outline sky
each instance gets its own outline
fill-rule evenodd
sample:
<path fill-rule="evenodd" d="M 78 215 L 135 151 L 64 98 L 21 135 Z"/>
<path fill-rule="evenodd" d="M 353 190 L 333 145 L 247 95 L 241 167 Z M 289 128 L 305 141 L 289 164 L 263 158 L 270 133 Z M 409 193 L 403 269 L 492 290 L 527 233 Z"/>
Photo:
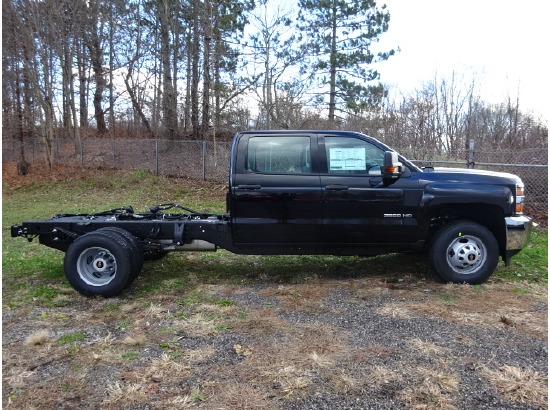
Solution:
<path fill-rule="evenodd" d="M 550 114 L 548 78 L 550 71 L 548 63 L 549 4 L 548 0 L 392 0 L 377 0 L 378 5 L 386 4 L 391 16 L 389 31 L 381 36 L 379 46 L 384 50 L 399 48 L 401 51 L 387 61 L 377 66 L 382 82 L 390 86 L 393 91 L 405 95 L 435 78 L 449 78 L 453 71 L 466 79 L 471 76 L 475 78 L 479 94 L 483 100 L 489 103 L 505 103 L 509 96 L 514 102 L 519 95 L 520 112 L 533 114 L 547 123 Z"/>

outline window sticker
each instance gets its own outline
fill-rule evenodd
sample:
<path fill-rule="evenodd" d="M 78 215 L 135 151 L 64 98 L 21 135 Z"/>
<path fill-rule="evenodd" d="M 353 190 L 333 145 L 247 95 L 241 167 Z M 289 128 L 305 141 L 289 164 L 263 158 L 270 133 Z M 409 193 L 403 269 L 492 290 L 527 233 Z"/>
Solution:
<path fill-rule="evenodd" d="M 344 148 L 333 148 L 329 148 L 330 162 L 330 171 L 353 170 L 366 171 L 365 147 Z"/>

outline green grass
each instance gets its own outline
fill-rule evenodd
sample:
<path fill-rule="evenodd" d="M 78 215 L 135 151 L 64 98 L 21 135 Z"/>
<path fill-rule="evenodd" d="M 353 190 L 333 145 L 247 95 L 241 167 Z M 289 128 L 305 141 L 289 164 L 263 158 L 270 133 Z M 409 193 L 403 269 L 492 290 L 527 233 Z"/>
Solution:
<path fill-rule="evenodd" d="M 540 283 L 548 283 L 548 230 L 539 227 L 535 227 L 532 232 L 528 245 L 518 254 L 512 257 L 510 265 L 506 267 L 501 263 L 495 273 L 499 277 L 507 280 L 518 281 L 526 281 Z"/>
<path fill-rule="evenodd" d="M 186 298 L 176 303 L 181 306 L 194 306 L 202 304 L 211 304 L 223 307 L 233 306 L 235 303 L 234 301 L 227 299 L 220 298 L 208 295 L 201 291 L 194 291 L 189 293 Z"/>
<path fill-rule="evenodd" d="M 137 212 L 144 212 L 151 204 L 176 202 L 200 211 L 221 213 L 225 212 L 224 194 L 217 186 L 205 185 L 199 188 L 185 181 L 186 187 L 182 187 L 183 180 L 156 176 L 143 170 L 122 172 L 98 172 L 92 177 L 75 177 L 64 181 L 33 184 L 17 189 L 12 189 L 3 185 L 2 212 L 2 257 L 4 304 L 13 307 L 30 302 L 47 306 L 57 306 L 56 297 L 63 293 L 59 288 L 68 287 L 63 270 L 63 253 L 40 245 L 36 239 L 32 243 L 28 243 L 22 238 L 10 238 L 10 225 L 28 220 L 48 219 L 59 213 L 96 212 L 122 206 L 132 205 Z M 181 267 L 181 259 L 166 258 L 166 262 L 148 264 L 152 269 L 152 280 L 140 289 L 144 293 L 165 290 L 163 281 L 171 278 L 180 280 L 167 285 L 174 290 L 180 290 L 189 285 L 188 280 L 180 275 Z M 217 198 L 203 193 L 219 191 Z"/>
<path fill-rule="evenodd" d="M 84 341 L 86 337 L 85 333 L 81 331 L 80 331 L 72 333 L 61 336 L 58 340 L 58 344 L 63 345 L 72 344 L 78 342 Z"/>
<path fill-rule="evenodd" d="M 46 219 L 57 213 L 93 212 L 130 205 L 139 213 L 154 204 L 176 202 L 199 211 L 225 213 L 225 194 L 223 186 L 156 176 L 144 170 L 133 171 L 110 171 L 98 172 L 92 177 L 77 177 L 54 183 L 36 184 L 17 189 L 3 186 L 2 243 L 3 293 L 4 305 L 12 307 L 32 303 L 48 307 L 54 307 L 69 303 L 64 295 L 69 288 L 63 270 L 63 253 L 40 245 L 37 240 L 29 244 L 22 238 L 10 238 L 10 225 L 27 220 Z M 168 293 L 187 296 L 181 298 L 181 304 L 207 303 L 229 306 L 232 302 L 224 299 L 214 300 L 193 291 L 197 284 L 230 284 L 244 286 L 260 281 L 287 283 L 301 283 L 318 278 L 339 278 L 367 276 L 385 276 L 388 282 L 399 284 L 406 276 L 436 280 L 430 273 L 424 255 L 385 255 L 372 258 L 324 256 L 244 256 L 221 251 L 213 253 L 173 253 L 159 261 L 145 263 L 141 276 L 128 291 L 122 294 L 122 298 Z M 548 230 L 539 227 L 534 229 L 529 246 L 513 258 L 509 267 L 499 264 L 494 279 L 509 281 L 547 283 L 548 271 Z"/>
<path fill-rule="evenodd" d="M 132 324 L 128 322 L 123 322 L 115 326 L 115 329 L 118 330 L 123 330 L 132 326 Z"/>
<path fill-rule="evenodd" d="M 445 305 L 453 305 L 456 303 L 457 299 L 457 297 L 453 295 L 443 294 L 440 297 L 441 302 Z"/>
<path fill-rule="evenodd" d="M 136 352 L 126 352 L 121 355 L 122 359 L 127 360 L 136 360 L 140 358 L 140 354 Z"/>

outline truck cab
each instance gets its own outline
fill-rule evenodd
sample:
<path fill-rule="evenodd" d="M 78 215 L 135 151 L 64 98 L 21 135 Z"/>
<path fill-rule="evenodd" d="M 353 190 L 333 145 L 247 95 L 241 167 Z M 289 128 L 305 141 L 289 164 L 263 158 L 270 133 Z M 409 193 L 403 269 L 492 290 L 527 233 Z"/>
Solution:
<path fill-rule="evenodd" d="M 343 132 L 293 132 L 269 131 L 240 133 L 235 139 L 234 148 L 235 155 L 231 171 L 230 211 L 234 244 L 238 246 L 254 248 L 294 248 L 316 250 L 323 253 L 330 249 L 344 253 L 366 252 L 377 245 L 399 248 L 401 243 L 421 247 L 426 233 L 419 230 L 419 213 L 418 208 L 422 195 L 419 179 L 413 177 L 420 169 L 402 157 L 394 165 L 391 176 L 385 173 L 391 164 L 387 164 L 386 157 L 398 158 L 391 149 L 378 141 L 357 133 Z"/>
<path fill-rule="evenodd" d="M 303 254 L 371 255 L 391 252 L 428 250 L 436 260 L 443 258 L 445 263 L 453 266 L 445 279 L 472 281 L 472 270 L 479 270 L 479 264 L 489 262 L 495 268 L 499 255 L 507 264 L 510 257 L 524 246 L 531 228 L 531 220 L 523 215 L 523 184 L 517 176 L 510 174 L 466 169 L 432 168 L 421 169 L 378 140 L 357 132 L 316 131 L 249 131 L 236 134 L 233 144 L 228 206 L 231 223 L 232 241 L 236 252 L 266 254 L 274 253 Z M 437 242 L 451 226 L 452 235 L 462 236 L 444 249 L 433 252 Z M 466 235 L 461 232 L 464 226 L 474 227 L 475 235 Z M 491 245 L 484 244 L 479 236 L 489 236 Z"/>

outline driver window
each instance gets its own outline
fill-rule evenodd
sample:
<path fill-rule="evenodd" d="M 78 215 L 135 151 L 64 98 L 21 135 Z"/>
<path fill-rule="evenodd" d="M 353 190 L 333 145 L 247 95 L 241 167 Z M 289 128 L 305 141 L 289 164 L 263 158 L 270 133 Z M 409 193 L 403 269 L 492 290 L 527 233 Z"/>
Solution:
<path fill-rule="evenodd" d="M 328 174 L 357 174 L 380 175 L 384 162 L 384 151 L 373 145 L 360 139 L 355 138 L 325 137 L 325 145 L 327 160 Z"/>

